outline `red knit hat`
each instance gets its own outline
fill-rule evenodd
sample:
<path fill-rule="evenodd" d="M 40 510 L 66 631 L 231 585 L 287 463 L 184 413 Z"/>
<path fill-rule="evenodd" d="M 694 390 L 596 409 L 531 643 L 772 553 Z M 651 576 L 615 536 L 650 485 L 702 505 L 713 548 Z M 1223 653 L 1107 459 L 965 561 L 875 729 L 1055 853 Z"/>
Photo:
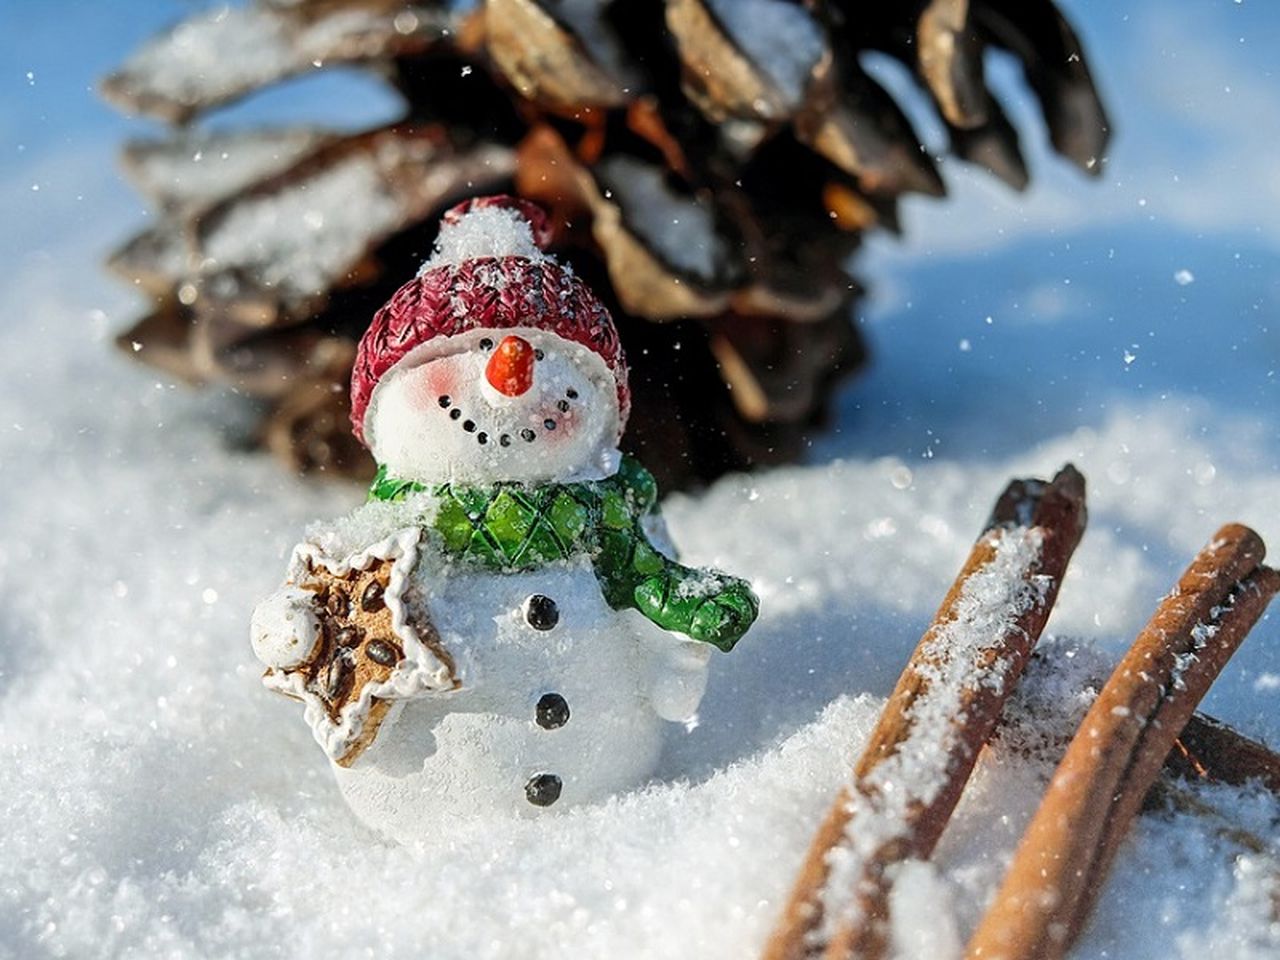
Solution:
<path fill-rule="evenodd" d="M 375 315 L 359 345 L 351 381 L 351 419 L 356 438 L 366 444 L 364 419 L 374 390 L 381 378 L 409 353 L 431 341 L 481 329 L 528 327 L 547 331 L 593 350 L 605 363 L 616 381 L 618 405 L 618 435 L 623 431 L 631 403 L 626 363 L 615 326 L 607 310 L 571 270 L 540 252 L 550 238 L 545 211 L 533 204 L 507 195 L 471 199 L 447 211 L 442 218 L 442 245 L 448 228 L 461 228 L 473 211 L 506 210 L 511 223 L 526 227 L 537 248 L 512 244 L 513 254 L 499 251 L 503 237 L 464 244 L 461 255 L 452 260 L 447 249 L 437 253 L 419 275 L 401 287 Z M 467 255 L 478 246 L 486 255 Z"/>

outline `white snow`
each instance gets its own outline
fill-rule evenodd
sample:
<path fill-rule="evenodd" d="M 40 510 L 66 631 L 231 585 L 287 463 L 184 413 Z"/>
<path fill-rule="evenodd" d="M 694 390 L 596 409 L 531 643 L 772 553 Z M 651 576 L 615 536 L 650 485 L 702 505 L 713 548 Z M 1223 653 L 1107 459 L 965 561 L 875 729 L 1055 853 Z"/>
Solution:
<path fill-rule="evenodd" d="M 135 145 L 133 151 L 133 169 L 126 167 L 139 187 L 164 205 L 175 207 L 200 207 L 220 200 L 251 184 L 286 169 L 327 139 L 328 135 L 318 129 L 285 128 L 266 132 L 238 135 L 199 133 L 182 133 L 169 140 L 153 140 Z"/>
<path fill-rule="evenodd" d="M 538 247 L 533 237 L 530 225 L 517 211 L 500 208 L 479 208 L 470 211 L 456 223 L 442 225 L 432 255 L 422 265 L 420 274 L 441 266 L 458 264 L 466 260 L 483 257 L 517 256 L 537 261 L 549 259 Z"/>
<path fill-rule="evenodd" d="M 259 84 L 279 75 L 297 60 L 291 48 L 285 20 L 275 13 L 261 8 L 237 8 L 221 6 L 179 26 L 171 33 L 150 42 L 131 57 L 125 66 L 126 73 L 135 82 L 149 89 L 162 90 L 175 100 L 217 99 Z"/>
<path fill-rule="evenodd" d="M 121 68 L 130 85 L 149 97 L 158 95 L 181 104 L 215 103 L 296 73 L 320 67 L 329 59 L 348 61 L 376 55 L 405 34 L 429 34 L 439 29 L 438 19 L 420 8 L 409 20 L 391 13 L 366 10 L 339 10 L 321 18 L 299 21 L 266 7 L 219 4 L 195 16 L 140 48 Z"/>
<path fill-rule="evenodd" d="M 625 211 L 627 225 L 637 231 L 643 242 L 658 254 L 660 260 L 704 282 L 712 282 L 726 258 L 726 241 L 716 232 L 713 212 L 704 202 L 675 193 L 665 182 L 663 171 L 628 156 L 607 157 L 599 166 L 602 177 Z"/>
<path fill-rule="evenodd" d="M 794 109 L 801 104 L 811 72 L 827 49 L 822 29 L 802 4 L 788 0 L 710 0 L 709 5 L 734 40 L 748 56 L 773 82 L 785 100 L 788 107 Z"/>
<path fill-rule="evenodd" d="M 375 160 L 363 155 L 353 155 L 335 166 L 321 171 L 303 182 L 239 202 L 204 239 L 205 272 L 229 274 L 242 269 L 266 287 L 275 289 L 287 301 L 317 295 L 353 266 L 367 248 L 370 237 L 386 236 L 401 220 L 401 202 L 394 197 Z"/>
<path fill-rule="evenodd" d="M 71 338 L 36 376 L 13 378 L 0 450 L 4 538 L 0 572 L 7 594 L 0 676 L 0 808 L 7 813 L 0 878 L 9 894 L 0 929 L 15 954 L 340 955 L 373 946 L 386 956 L 509 957 L 549 952 L 578 956 L 741 957 L 759 950 L 813 829 L 874 722 L 882 701 L 1006 477 L 1075 460 L 1092 479 L 1093 525 L 1073 565 L 1056 616 L 1057 629 L 1103 638 L 1112 659 L 1219 517 L 1254 513 L 1264 535 L 1280 536 L 1252 506 L 1278 502 L 1280 481 L 1274 471 L 1228 468 L 1219 437 L 1241 433 L 1227 424 L 1202 435 L 1197 415 L 1121 404 L 1099 429 L 1062 434 L 1011 458 L 910 463 L 864 458 L 726 480 L 701 498 L 676 497 L 667 512 L 687 557 L 750 575 L 762 594 L 763 621 L 732 655 L 717 655 L 697 728 L 671 736 L 661 786 L 539 822 L 495 816 L 409 849 L 386 847 L 352 820 L 294 704 L 262 691 L 245 632 L 252 603 L 277 582 L 290 545 L 311 518 L 337 515 L 360 498 L 358 489 L 292 482 L 266 460 L 218 453 L 220 401 L 154 385 L 147 374 L 104 358 L 106 321 L 95 336 Z M 1229 847 L 1199 820 L 1146 820 L 1137 843 L 1127 845 L 1078 960 L 1126 945 L 1125 957 L 1202 956 L 1181 905 L 1208 901 L 1234 913 L 1205 936 L 1223 945 L 1269 936 L 1255 874 L 1233 870 Z M 981 767 L 938 854 L 936 871 L 952 899 L 922 905 L 917 936 L 936 944 L 970 928 L 1033 806 L 1039 771 L 1006 755 Z M 1248 688 L 1226 702 L 1228 719 L 1275 737 L 1274 693 Z M 1265 623 L 1231 670 L 1278 672 Z M 1120 894 L 1129 912 L 1168 908 L 1168 922 L 1135 938 L 1111 901 Z M 1131 450 L 1138 486 L 1108 482 L 1104 467 L 1122 446 Z M 76 302 L 42 300 L 28 285 L 21 303 L 52 316 L 84 316 Z M 1196 487 L 1182 465 L 1203 457 L 1224 462 L 1211 488 Z M 11 324 L 1 334 L 6 355 L 27 353 L 39 330 Z M 1195 898 L 1165 880 L 1153 891 L 1146 870 L 1190 881 Z M 1184 861 L 1160 851 L 1184 836 L 1198 856 Z M 888 518 L 897 532 L 872 538 L 867 529 Z M 79 380 L 75 402 L 63 402 L 60 383 Z"/>

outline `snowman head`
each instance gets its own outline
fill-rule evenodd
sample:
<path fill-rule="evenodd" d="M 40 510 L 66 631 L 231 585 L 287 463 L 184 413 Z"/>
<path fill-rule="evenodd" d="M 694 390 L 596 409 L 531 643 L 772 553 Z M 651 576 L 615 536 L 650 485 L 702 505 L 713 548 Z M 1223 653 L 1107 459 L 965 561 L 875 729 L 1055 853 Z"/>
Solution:
<path fill-rule="evenodd" d="M 392 476 L 424 482 L 559 481 L 596 478 L 614 473 L 629 400 L 625 362 L 611 318 L 593 294 L 567 269 L 538 249 L 546 234 L 542 210 L 522 201 L 501 197 L 469 201 L 445 215 L 435 253 L 416 278 L 400 289 L 375 317 L 360 345 L 352 381 L 353 428 Z"/>

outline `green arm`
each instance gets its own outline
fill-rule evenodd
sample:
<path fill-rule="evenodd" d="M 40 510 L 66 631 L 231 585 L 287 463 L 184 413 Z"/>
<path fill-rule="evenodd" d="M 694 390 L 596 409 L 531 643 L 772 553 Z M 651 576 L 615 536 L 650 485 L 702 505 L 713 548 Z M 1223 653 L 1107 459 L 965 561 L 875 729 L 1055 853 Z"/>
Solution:
<path fill-rule="evenodd" d="M 640 581 L 633 593 L 636 608 L 649 619 L 665 629 L 683 633 L 696 640 L 709 643 L 726 652 L 730 651 L 756 619 L 758 612 L 758 599 L 745 581 L 713 571 L 686 567 L 664 557 L 663 571 Z"/>
<path fill-rule="evenodd" d="M 619 487 L 606 492 L 602 505 L 601 546 L 594 565 L 606 599 L 615 609 L 634 608 L 664 630 L 678 632 L 728 652 L 754 622 L 758 613 L 758 601 L 746 581 L 713 571 L 687 567 L 659 553 L 649 541 L 641 525 L 641 516 L 653 509 L 654 492 L 652 477 L 639 464 L 624 462 Z"/>

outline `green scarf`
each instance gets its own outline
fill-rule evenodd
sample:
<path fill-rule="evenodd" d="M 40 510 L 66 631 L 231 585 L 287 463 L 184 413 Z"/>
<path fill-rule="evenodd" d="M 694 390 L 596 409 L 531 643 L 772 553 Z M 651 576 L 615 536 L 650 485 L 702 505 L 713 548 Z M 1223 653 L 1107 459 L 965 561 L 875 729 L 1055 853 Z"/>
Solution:
<path fill-rule="evenodd" d="M 381 464 L 369 491 L 369 501 L 398 501 L 413 493 L 430 492 L 437 506 L 429 531 L 444 555 L 488 569 L 506 572 L 526 570 L 582 556 L 590 557 L 605 600 L 615 609 L 634 608 L 660 627 L 729 651 L 757 617 L 759 603 L 746 581 L 717 572 L 683 566 L 655 550 L 641 526 L 645 516 L 656 512 L 657 488 L 652 475 L 633 458 L 623 457 L 618 473 L 600 481 L 530 485 L 512 481 L 481 488 L 449 484 L 430 485 L 391 477 Z"/>

